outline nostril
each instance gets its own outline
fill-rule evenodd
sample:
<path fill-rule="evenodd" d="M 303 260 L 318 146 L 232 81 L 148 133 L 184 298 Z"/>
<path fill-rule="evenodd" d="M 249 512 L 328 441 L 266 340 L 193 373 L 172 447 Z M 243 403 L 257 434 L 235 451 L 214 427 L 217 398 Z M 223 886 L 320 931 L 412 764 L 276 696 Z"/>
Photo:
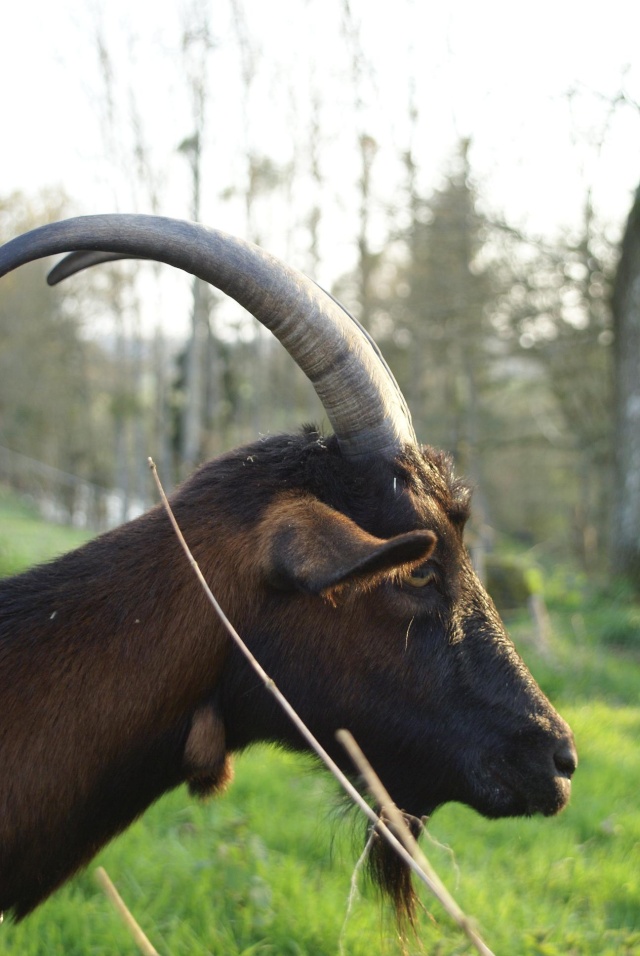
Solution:
<path fill-rule="evenodd" d="M 578 759 L 576 749 L 572 741 L 568 740 L 564 740 L 559 745 L 554 754 L 554 762 L 557 769 L 562 775 L 570 778 L 576 770 L 578 763 Z"/>

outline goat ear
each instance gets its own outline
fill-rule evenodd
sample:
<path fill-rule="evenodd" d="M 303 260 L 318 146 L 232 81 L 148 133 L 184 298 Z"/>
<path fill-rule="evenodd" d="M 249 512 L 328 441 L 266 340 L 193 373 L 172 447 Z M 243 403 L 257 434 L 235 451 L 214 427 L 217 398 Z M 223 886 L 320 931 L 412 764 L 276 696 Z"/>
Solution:
<path fill-rule="evenodd" d="M 263 521 L 264 563 L 267 579 L 274 586 L 285 589 L 293 589 L 312 594 L 318 594 L 352 581 L 372 581 L 379 575 L 404 566 L 411 566 L 427 559 L 434 549 L 436 537 L 431 531 L 417 530 L 386 539 L 380 539 L 366 532 L 349 518 L 314 498 L 306 497 L 281 499 L 272 506 Z"/>

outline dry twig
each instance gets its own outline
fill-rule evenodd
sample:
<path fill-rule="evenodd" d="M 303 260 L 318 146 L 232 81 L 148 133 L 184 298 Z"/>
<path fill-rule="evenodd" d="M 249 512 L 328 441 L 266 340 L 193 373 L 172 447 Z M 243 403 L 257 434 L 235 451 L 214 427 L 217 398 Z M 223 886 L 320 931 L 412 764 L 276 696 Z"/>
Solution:
<path fill-rule="evenodd" d="M 98 867 L 95 872 L 95 878 L 118 913 L 134 939 L 143 956 L 160 956 L 142 930 L 119 894 L 104 868 Z"/>
<path fill-rule="evenodd" d="M 191 552 L 178 524 L 165 493 L 154 462 L 149 458 L 149 464 L 164 507 L 181 546 L 208 599 L 233 641 L 261 679 L 266 689 L 273 695 L 292 721 L 296 728 L 351 798 L 409 867 L 437 898 L 483 956 L 495 956 L 481 939 L 466 916 L 448 892 L 409 832 L 402 815 L 385 790 L 382 802 L 374 793 L 375 798 L 385 810 L 395 829 L 401 834 L 405 828 L 413 844 L 403 842 L 387 825 L 384 819 L 373 810 L 312 733 L 257 660 L 233 626 L 218 603 Z M 346 746 L 342 734 L 354 739 L 345 731 L 338 731 L 341 741 Z M 398 817 L 403 822 L 401 827 L 397 821 Z"/>

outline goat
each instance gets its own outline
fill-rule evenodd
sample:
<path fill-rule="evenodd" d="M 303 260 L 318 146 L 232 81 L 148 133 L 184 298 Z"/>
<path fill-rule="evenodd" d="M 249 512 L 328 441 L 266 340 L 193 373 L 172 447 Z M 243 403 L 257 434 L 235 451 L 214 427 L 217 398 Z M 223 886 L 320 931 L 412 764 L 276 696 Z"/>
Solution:
<path fill-rule="evenodd" d="M 418 444 L 403 396 L 374 343 L 353 318 L 315 284 L 250 244 L 196 224 L 154 217 L 113 215 L 77 218 L 40 227 L 0 248 L 0 275 L 36 258 L 67 251 L 48 278 L 52 284 L 87 266 L 127 256 L 165 262 L 210 282 L 240 302 L 277 336 L 313 383 L 335 432 L 327 439 L 310 427 L 298 434 L 268 437 L 223 455 L 199 468 L 172 496 L 175 515 L 207 580 L 238 631 L 328 752 L 349 772 L 334 732 L 350 728 L 400 808 L 414 817 L 428 815 L 447 801 L 462 801 L 488 817 L 557 813 L 566 805 L 577 760 L 571 731 L 550 704 L 519 657 L 489 597 L 473 571 L 462 538 L 471 495 L 444 454 Z M 306 745 L 217 622 L 181 553 L 165 514 L 158 508 L 60 558 L 0 583 L 0 908 L 22 919 L 163 793 L 185 782 L 196 796 L 217 792 L 230 778 L 230 755 L 257 741 L 274 741 L 299 750 Z M 405 871 L 382 854 L 375 865 L 379 881 L 401 905 L 410 906 Z"/>

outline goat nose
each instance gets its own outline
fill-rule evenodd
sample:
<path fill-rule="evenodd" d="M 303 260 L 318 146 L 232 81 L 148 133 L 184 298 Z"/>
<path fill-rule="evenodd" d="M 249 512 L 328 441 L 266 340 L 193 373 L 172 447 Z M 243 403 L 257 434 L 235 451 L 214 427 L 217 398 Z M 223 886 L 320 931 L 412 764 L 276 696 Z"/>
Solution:
<path fill-rule="evenodd" d="M 577 751 L 573 742 L 570 738 L 565 738 L 559 744 L 554 753 L 554 763 L 559 773 L 567 778 L 571 778 L 577 767 L 578 763 Z"/>

